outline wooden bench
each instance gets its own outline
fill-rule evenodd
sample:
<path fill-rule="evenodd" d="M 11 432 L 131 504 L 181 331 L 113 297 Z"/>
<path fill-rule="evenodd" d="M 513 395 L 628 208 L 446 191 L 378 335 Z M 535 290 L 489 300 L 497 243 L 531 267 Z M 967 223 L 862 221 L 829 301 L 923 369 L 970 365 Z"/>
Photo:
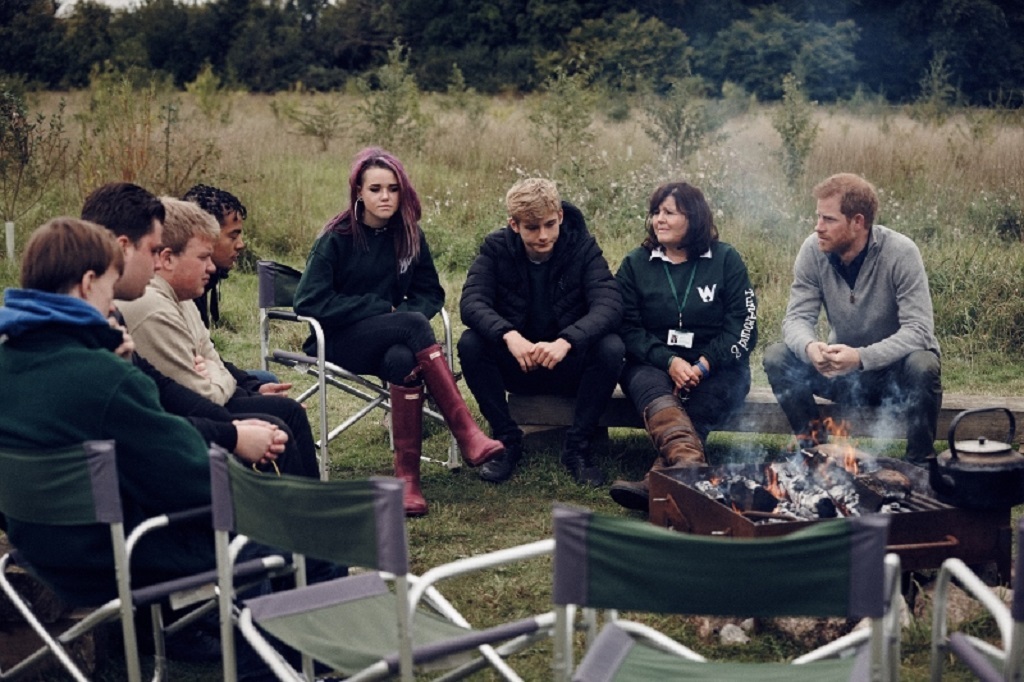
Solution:
<path fill-rule="evenodd" d="M 574 399 L 562 396 L 509 394 L 509 404 L 512 416 L 526 434 L 566 427 L 572 422 Z M 766 387 L 752 387 L 742 409 L 730 418 L 718 431 L 772 434 L 790 434 L 790 426 L 770 389 Z M 905 426 L 903 420 L 876 408 L 856 408 L 840 406 L 825 400 L 818 400 L 823 416 L 846 422 L 851 436 L 901 439 L 905 437 Z M 952 419 L 964 410 L 995 407 L 1008 408 L 1013 414 L 1016 422 L 1024 431 L 1024 398 L 945 393 L 938 423 L 937 440 L 946 440 Z M 1001 410 L 970 416 L 957 431 L 959 438 L 973 438 L 983 435 L 994 440 L 1006 440 L 1009 421 Z M 644 428 L 642 421 L 628 398 L 617 388 L 601 420 L 602 427 Z"/>

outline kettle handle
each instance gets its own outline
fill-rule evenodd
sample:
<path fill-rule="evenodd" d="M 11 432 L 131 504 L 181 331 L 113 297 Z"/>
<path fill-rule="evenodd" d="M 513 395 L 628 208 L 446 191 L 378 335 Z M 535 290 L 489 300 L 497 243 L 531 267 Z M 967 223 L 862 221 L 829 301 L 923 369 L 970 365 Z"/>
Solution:
<path fill-rule="evenodd" d="M 956 429 L 962 419 L 967 416 L 982 413 L 1000 411 L 1004 412 L 1008 418 L 1009 426 L 1008 436 L 1006 442 L 1011 445 L 1016 431 L 1015 417 L 1013 413 L 1010 409 L 1003 407 L 989 407 L 987 408 L 978 408 L 965 410 L 957 414 L 950 423 L 948 434 L 948 441 L 951 459 L 957 459 L 957 453 L 955 445 L 955 435 Z"/>

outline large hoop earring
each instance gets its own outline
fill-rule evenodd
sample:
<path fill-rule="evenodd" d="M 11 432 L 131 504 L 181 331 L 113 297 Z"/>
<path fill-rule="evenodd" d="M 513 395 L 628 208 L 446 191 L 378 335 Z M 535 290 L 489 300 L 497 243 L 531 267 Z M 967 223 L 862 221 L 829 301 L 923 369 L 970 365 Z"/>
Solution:
<path fill-rule="evenodd" d="M 357 197 L 354 205 L 353 212 L 355 218 L 357 222 L 362 222 L 362 218 L 360 214 L 360 207 L 362 207 L 365 214 L 365 206 L 363 205 L 363 201 L 361 197 Z"/>

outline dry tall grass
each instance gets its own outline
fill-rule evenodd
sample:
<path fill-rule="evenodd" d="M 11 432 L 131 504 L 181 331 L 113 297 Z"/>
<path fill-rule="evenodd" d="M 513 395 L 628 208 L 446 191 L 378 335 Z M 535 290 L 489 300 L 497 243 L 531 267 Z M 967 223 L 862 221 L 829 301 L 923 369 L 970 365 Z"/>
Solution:
<path fill-rule="evenodd" d="M 503 193 L 519 176 L 539 174 L 557 178 L 565 197 L 582 207 L 613 268 L 641 239 L 646 197 L 659 182 L 683 177 L 704 190 L 716 211 L 722 238 L 738 247 L 745 258 L 760 296 L 761 340 L 776 339 L 788 289 L 792 259 L 803 237 L 812 230 L 814 204 L 808 190 L 820 179 L 837 171 L 859 172 L 876 184 L 881 194 L 879 222 L 912 236 L 920 245 L 931 278 L 939 337 L 946 353 L 946 382 L 965 390 L 982 390 L 997 382 L 1001 391 L 1024 391 L 1024 380 L 1008 378 L 1024 344 L 1024 245 L 1024 124 L 994 111 L 968 110 L 939 126 L 918 122 L 902 112 L 885 108 L 863 115 L 835 108 L 816 112 L 819 133 L 803 179 L 795 186 L 787 185 L 779 161 L 780 142 L 767 108 L 758 108 L 726 123 L 723 139 L 676 165 L 644 135 L 638 107 L 626 120 L 613 122 L 599 115 L 593 125 L 595 141 L 557 156 L 540 144 L 527 118 L 537 99 L 502 97 L 487 99 L 482 117 L 445 106 L 444 95 L 424 95 L 423 107 L 436 123 L 420 152 L 395 149 L 405 159 L 424 205 L 423 224 L 454 300 L 482 236 L 504 222 Z M 274 117 L 271 96 L 233 94 L 230 121 L 205 120 L 188 95 L 177 95 L 182 123 L 173 130 L 172 144 L 187 145 L 206 138 L 216 138 L 221 157 L 195 173 L 194 180 L 221 185 L 240 195 L 251 211 L 247 227 L 252 252 L 300 264 L 324 221 L 345 206 L 348 163 L 357 149 L 354 117 L 322 153 L 319 140 L 296 134 L 287 120 Z M 68 177 L 19 226 L 19 239 L 50 215 L 77 212 L 85 189 Z M 67 96 L 69 122 L 88 105 L 87 92 Z M 337 106 L 347 118 L 355 115 L 358 101 L 353 95 L 336 95 Z M 55 109 L 58 94 L 41 97 L 37 108 L 46 114 Z M 140 179 L 160 193 L 168 188 Z M 122 178 L 111 168 L 105 180 Z"/>

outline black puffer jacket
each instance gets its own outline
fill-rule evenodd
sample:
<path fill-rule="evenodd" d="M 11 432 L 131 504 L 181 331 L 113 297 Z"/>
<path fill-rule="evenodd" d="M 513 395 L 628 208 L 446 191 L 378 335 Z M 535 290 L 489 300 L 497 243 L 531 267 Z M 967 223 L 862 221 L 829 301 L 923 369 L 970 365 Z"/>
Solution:
<path fill-rule="evenodd" d="M 566 339 L 574 349 L 583 350 L 593 341 L 618 330 L 623 311 L 621 293 L 598 244 L 588 230 L 582 214 L 574 205 L 562 201 L 563 220 L 551 260 L 551 282 L 553 287 L 550 296 L 560 331 L 557 337 Z M 506 332 L 525 329 L 529 307 L 528 259 L 520 236 L 506 226 L 488 234 L 468 272 L 460 303 L 460 317 L 467 326 L 494 343 L 499 343 Z"/>

